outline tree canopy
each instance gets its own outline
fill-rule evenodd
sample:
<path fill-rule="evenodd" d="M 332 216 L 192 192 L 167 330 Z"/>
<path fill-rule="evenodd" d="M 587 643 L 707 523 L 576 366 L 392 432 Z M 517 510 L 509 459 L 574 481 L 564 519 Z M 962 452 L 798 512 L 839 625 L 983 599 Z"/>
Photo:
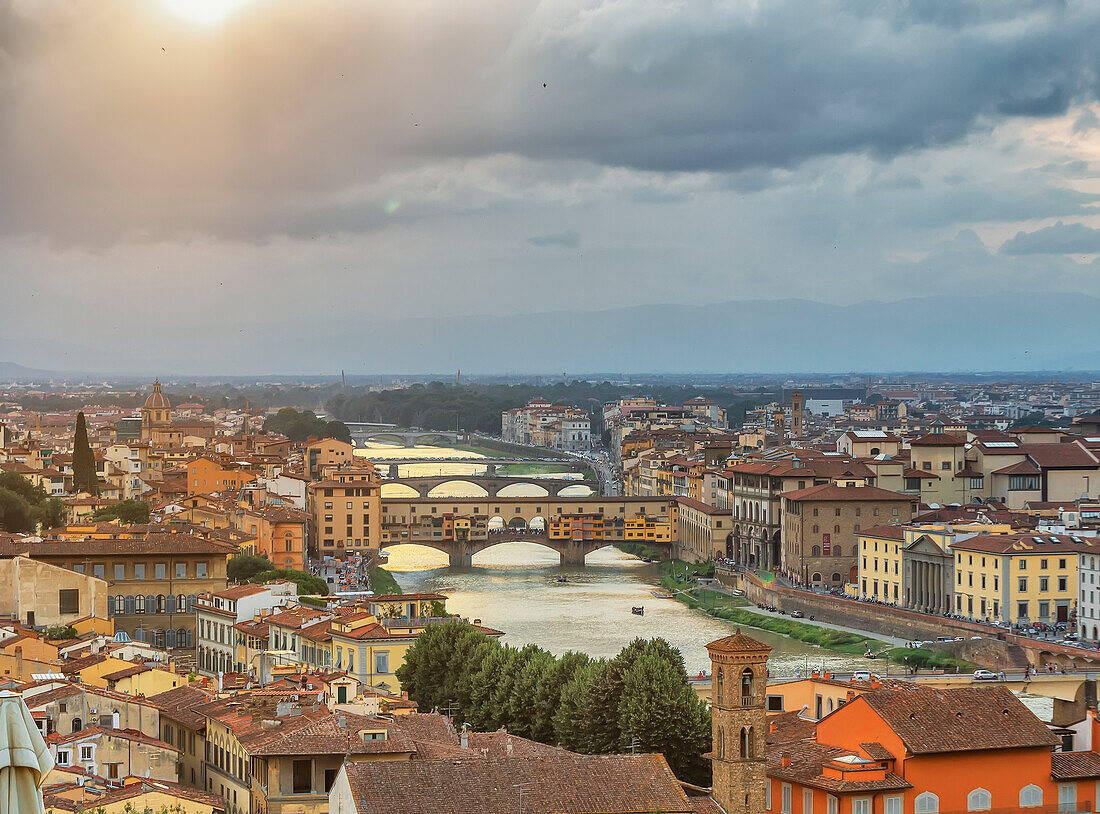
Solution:
<path fill-rule="evenodd" d="M 65 518 L 65 506 L 59 499 L 48 496 L 45 491 L 17 473 L 3 472 L 0 476 L 0 529 L 13 533 L 23 533 L 35 531 L 39 524 L 47 528 L 61 525 Z"/>
<path fill-rule="evenodd" d="M 258 573 L 246 581 L 256 584 L 261 584 L 278 580 L 285 580 L 297 584 L 297 594 L 302 595 L 327 595 L 329 591 L 327 583 L 321 578 L 300 570 L 290 569 L 272 569 Z"/>
<path fill-rule="evenodd" d="M 662 753 L 680 780 L 709 786 L 711 765 L 702 755 L 709 750 L 711 735 L 710 713 L 689 684 L 681 654 L 664 639 L 635 640 L 612 659 L 591 660 L 583 654 L 570 652 L 559 658 L 532 644 L 521 648 L 501 644 L 460 620 L 426 627 L 408 650 L 396 677 L 422 710 L 438 709 L 481 731 L 503 727 L 517 735 L 589 754 L 618 753 L 632 748 Z"/>
<path fill-rule="evenodd" d="M 274 564 L 264 556 L 242 553 L 231 557 L 227 564 L 227 577 L 231 580 L 238 582 L 247 581 L 261 572 L 275 570 Z"/>
<path fill-rule="evenodd" d="M 92 519 L 99 521 L 115 521 L 127 524 L 144 524 L 149 522 L 150 516 L 150 506 L 148 502 L 130 499 L 97 509 L 93 512 Z"/>
<path fill-rule="evenodd" d="M 341 421 L 323 419 L 310 410 L 299 411 L 288 407 L 280 410 L 274 415 L 264 420 L 263 429 L 265 433 L 278 433 L 286 436 L 296 443 L 304 442 L 310 438 L 333 438 L 350 443 L 351 439 L 350 430 Z"/>
<path fill-rule="evenodd" d="M 567 384 L 560 382 L 543 386 L 527 384 L 507 385 L 450 385 L 438 382 L 398 389 L 376 391 L 354 388 L 334 396 L 326 406 L 333 416 L 346 421 L 389 423 L 402 427 L 417 427 L 434 430 L 453 430 L 457 428 L 485 432 L 500 433 L 502 411 L 522 406 L 535 397 L 544 397 L 556 403 L 569 405 L 589 412 L 595 431 L 602 432 L 602 406 L 604 402 L 628 396 L 649 395 L 662 402 L 678 405 L 699 394 L 711 398 L 727 410 L 730 421 L 743 419 L 746 409 L 771 400 L 774 396 L 750 398 L 730 387 L 700 387 L 673 385 L 657 385 L 644 387 L 614 385 L 608 382 L 593 384 L 586 381 L 573 381 Z"/>

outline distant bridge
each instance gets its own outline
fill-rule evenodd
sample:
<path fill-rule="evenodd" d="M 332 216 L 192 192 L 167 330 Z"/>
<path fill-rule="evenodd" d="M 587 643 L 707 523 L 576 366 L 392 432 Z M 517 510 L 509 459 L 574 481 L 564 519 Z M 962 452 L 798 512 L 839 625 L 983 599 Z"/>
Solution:
<path fill-rule="evenodd" d="M 402 457 L 399 461 L 389 461 L 388 476 L 391 480 L 400 478 L 400 467 L 411 464 L 439 464 L 443 465 L 460 464 L 466 464 L 486 466 L 485 477 L 496 477 L 497 466 L 516 465 L 553 465 L 557 467 L 566 467 L 573 471 L 582 471 L 590 466 L 586 461 L 573 459 L 500 458 L 489 458 L 485 457 L 475 458 L 426 457 L 406 458 Z M 386 464 L 387 460 L 379 460 L 377 464 Z"/>
<path fill-rule="evenodd" d="M 502 490 L 512 485 L 533 485 L 545 490 L 548 496 L 559 496 L 564 489 L 575 486 L 587 486 L 597 495 L 601 489 L 598 481 L 544 477 L 521 476 L 517 477 L 499 476 L 492 474 L 484 475 L 456 475 L 393 477 L 383 481 L 383 485 L 401 485 L 414 489 L 421 498 L 429 498 L 432 490 L 447 483 L 462 483 L 471 484 L 484 490 L 489 498 L 496 498 Z"/>
<path fill-rule="evenodd" d="M 361 442 L 374 441 L 385 441 L 398 442 L 405 447 L 412 447 L 419 443 L 423 444 L 433 441 L 441 441 L 455 443 L 468 438 L 467 434 L 455 431 L 429 430 L 421 430 L 402 428 L 386 425 L 351 422 L 344 422 L 351 433 L 353 440 Z"/>

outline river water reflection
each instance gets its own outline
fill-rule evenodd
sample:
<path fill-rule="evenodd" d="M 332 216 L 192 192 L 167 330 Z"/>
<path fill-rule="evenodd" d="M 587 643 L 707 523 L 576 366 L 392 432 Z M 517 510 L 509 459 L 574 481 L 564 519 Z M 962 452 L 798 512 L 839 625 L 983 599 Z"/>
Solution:
<path fill-rule="evenodd" d="M 695 673 L 709 666 L 705 649 L 708 642 L 733 632 L 736 626 L 689 608 L 674 599 L 660 599 L 651 595 L 660 580 L 657 567 L 610 547 L 589 554 L 585 568 L 559 566 L 556 552 L 533 543 L 503 543 L 474 555 L 472 569 L 450 569 L 445 554 L 425 547 L 403 545 L 389 548 L 388 568 L 406 592 L 434 591 L 448 595 L 448 609 L 465 617 L 481 619 L 484 625 L 505 631 L 504 642 L 519 645 L 534 643 L 558 655 L 572 649 L 598 657 L 611 657 L 634 638 L 662 636 L 682 651 L 689 672 Z M 773 647 L 770 666 L 773 675 L 791 675 L 797 667 L 825 666 L 838 671 L 867 667 L 863 658 L 840 655 L 766 631 L 755 629 L 745 631 Z M 380 462 L 424 454 L 470 457 L 470 453 L 437 448 L 403 449 L 373 445 L 360 453 Z M 411 466 L 432 468 L 426 472 L 411 472 L 402 467 L 403 474 L 455 474 L 473 474 L 455 470 L 464 465 L 438 463 Z M 474 496 L 480 493 L 468 483 L 449 486 L 447 496 Z M 646 608 L 643 617 L 631 613 L 632 605 Z M 537 487 L 512 487 L 530 490 L 527 494 L 538 495 Z M 556 581 L 563 574 L 567 582 Z"/>

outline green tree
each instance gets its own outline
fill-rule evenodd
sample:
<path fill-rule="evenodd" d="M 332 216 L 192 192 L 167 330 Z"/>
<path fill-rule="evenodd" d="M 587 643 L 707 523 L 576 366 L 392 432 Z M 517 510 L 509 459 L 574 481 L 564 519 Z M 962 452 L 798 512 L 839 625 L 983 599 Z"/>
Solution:
<path fill-rule="evenodd" d="M 264 433 L 277 433 L 285 435 L 292 441 L 300 443 L 312 438 L 333 438 L 350 443 L 351 439 L 350 430 L 340 421 L 320 418 L 310 410 L 299 411 L 288 407 L 280 410 L 274 415 L 265 420 L 263 427 Z"/>
<path fill-rule="evenodd" d="M 395 673 L 402 686 L 422 710 L 443 709 L 457 703 L 456 717 L 466 720 L 470 706 L 470 678 L 479 671 L 483 660 L 488 653 L 499 648 L 499 644 L 466 623 L 457 621 L 426 627 L 418 636 L 406 653 L 405 660 Z"/>
<path fill-rule="evenodd" d="M 0 528 L 11 533 L 33 532 L 40 524 L 45 527 L 52 527 L 62 524 L 65 516 L 65 506 L 59 499 L 48 497 L 45 491 L 17 473 L 3 472 L 0 476 Z"/>
<path fill-rule="evenodd" d="M 539 687 L 544 681 L 547 674 L 556 670 L 559 661 L 550 653 L 540 648 L 536 648 L 524 658 L 518 659 L 507 702 L 507 726 L 509 731 L 523 737 L 534 739 L 540 711 L 535 703 Z"/>
<path fill-rule="evenodd" d="M 562 689 L 574 676 L 579 669 L 590 662 L 586 654 L 570 651 L 554 661 L 552 665 L 541 673 L 530 702 L 534 711 L 534 717 L 530 738 L 545 743 L 551 743 L 555 741 L 554 713 L 562 703 Z"/>
<path fill-rule="evenodd" d="M 260 572 L 251 577 L 247 581 L 254 584 L 260 584 L 280 580 L 290 581 L 296 584 L 298 595 L 317 595 L 324 596 L 330 592 L 327 583 L 321 578 L 300 570 L 292 569 L 274 569 Z"/>
<path fill-rule="evenodd" d="M 619 702 L 619 729 L 623 738 L 622 750 L 633 744 L 642 752 L 661 752 L 677 777 L 688 782 L 705 785 L 710 783 L 709 763 L 701 756 L 709 747 L 711 739 L 710 717 L 704 703 L 667 659 L 655 654 L 643 653 L 635 659 L 623 676 L 621 696 Z"/>
<path fill-rule="evenodd" d="M 505 644 L 486 654 L 471 682 L 470 707 L 465 720 L 477 731 L 494 731 L 504 723 L 502 714 L 495 702 L 495 689 L 515 659 L 515 649 Z"/>
<path fill-rule="evenodd" d="M 150 506 L 148 502 L 131 499 L 127 499 L 114 504 L 97 509 L 92 516 L 93 520 L 106 521 L 116 521 L 127 524 L 145 524 L 149 522 L 150 516 Z"/>
<path fill-rule="evenodd" d="M 87 492 L 93 495 L 97 495 L 99 490 L 95 459 L 89 443 L 85 418 L 83 412 L 78 412 L 74 437 L 72 463 L 74 488 L 78 491 Z"/>
<path fill-rule="evenodd" d="M 275 566 L 266 557 L 249 554 L 239 554 L 232 557 L 227 564 L 227 575 L 229 579 L 238 582 L 246 581 L 263 572 L 274 570 Z"/>
<path fill-rule="evenodd" d="M 602 719 L 601 708 L 608 700 L 600 688 L 604 687 L 610 668 L 608 660 L 599 659 L 578 667 L 573 676 L 562 688 L 559 705 L 553 717 L 556 740 L 562 747 L 573 751 L 590 754 L 602 752 L 610 739 L 603 733 L 595 732 L 596 722 Z"/>

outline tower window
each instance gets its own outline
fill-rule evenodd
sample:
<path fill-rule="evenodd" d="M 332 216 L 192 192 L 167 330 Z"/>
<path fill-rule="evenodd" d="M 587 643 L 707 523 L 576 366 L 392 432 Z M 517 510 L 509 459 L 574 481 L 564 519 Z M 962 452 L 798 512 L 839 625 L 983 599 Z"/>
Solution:
<path fill-rule="evenodd" d="M 750 706 L 752 703 L 753 689 L 753 673 L 750 668 L 746 668 L 742 673 L 741 678 L 741 706 Z"/>

